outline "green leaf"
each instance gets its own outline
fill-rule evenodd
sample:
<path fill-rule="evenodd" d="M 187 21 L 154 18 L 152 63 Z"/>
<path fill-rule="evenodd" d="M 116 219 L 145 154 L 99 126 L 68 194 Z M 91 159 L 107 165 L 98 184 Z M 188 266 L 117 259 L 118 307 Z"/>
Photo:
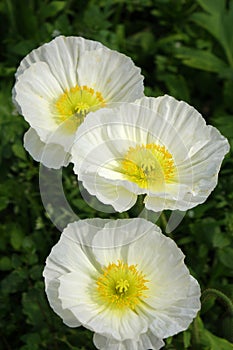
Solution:
<path fill-rule="evenodd" d="M 34 44 L 33 40 L 29 40 L 24 39 L 26 40 L 22 40 L 10 48 L 11 53 L 14 54 L 20 55 L 24 56 L 25 55 L 34 48 L 35 44 Z"/>
<path fill-rule="evenodd" d="M 201 311 L 203 315 L 205 313 L 212 308 L 215 304 L 216 297 L 214 296 L 210 296 L 212 297 L 206 298 L 206 299 L 202 304 Z"/>
<path fill-rule="evenodd" d="M 224 11 L 225 9 L 225 0 L 197 0 L 197 1 L 203 8 L 204 9 L 208 12 L 212 13 L 213 14 L 219 14 L 219 13 Z"/>
<path fill-rule="evenodd" d="M 26 334 L 22 336 L 21 335 L 21 339 L 23 342 L 27 344 L 19 349 L 21 350 L 38 350 L 42 347 L 40 345 L 41 341 L 40 337 L 38 333 L 28 333 L 30 334 Z"/>
<path fill-rule="evenodd" d="M 11 235 L 10 241 L 12 246 L 15 250 L 19 250 L 21 247 L 23 242 L 24 236 L 24 235 L 20 228 L 17 224 L 12 224 L 11 229 L 10 235 Z"/>
<path fill-rule="evenodd" d="M 225 338 L 233 343 L 233 331 L 232 333 L 233 327 L 233 319 L 232 315 L 228 314 L 230 315 L 226 316 L 223 318 L 221 327 L 223 334 Z"/>
<path fill-rule="evenodd" d="M 41 9 L 40 13 L 41 17 L 45 19 L 51 17 L 57 16 L 60 11 L 64 10 L 64 9 L 66 5 L 66 1 L 53 1 L 41 7 Z"/>
<path fill-rule="evenodd" d="M 197 323 L 198 331 L 200 338 L 200 342 L 202 346 L 200 349 L 211 350 L 233 350 L 233 344 L 222 338 L 216 336 L 206 329 L 205 329 L 202 321 L 200 317 L 198 317 L 196 321 Z"/>
<path fill-rule="evenodd" d="M 9 257 L 5 256 L 1 258 L 0 259 L 0 270 L 4 271 L 11 270 L 12 266 L 11 259 Z"/>
<path fill-rule="evenodd" d="M 39 282 L 27 292 L 23 293 L 22 298 L 23 313 L 26 315 L 26 320 L 28 324 L 33 325 L 36 329 L 41 327 L 47 319 L 47 304 L 44 293 L 44 286 L 42 282 Z"/>
<path fill-rule="evenodd" d="M 208 51 L 198 50 L 200 49 L 194 49 L 186 47 L 179 47 L 176 51 L 176 57 L 182 59 L 183 63 L 191 67 L 211 72 L 219 73 L 222 70 L 226 69 L 227 67 L 226 63 L 220 59 L 212 53 Z"/>
<path fill-rule="evenodd" d="M 213 238 L 213 246 L 218 248 L 222 248 L 229 245 L 230 243 L 230 238 L 223 234 L 224 233 L 219 232 L 215 232 Z"/>
<path fill-rule="evenodd" d="M 178 75 L 170 74 L 166 74 L 168 75 L 163 75 L 163 79 L 168 87 L 169 89 L 169 93 L 173 96 L 178 99 L 181 99 L 187 101 L 190 99 L 189 92 L 186 81 L 182 76 Z"/>
<path fill-rule="evenodd" d="M 233 248 L 229 247 L 227 247 L 219 251 L 219 258 L 223 265 L 231 269 L 232 269 L 233 261 Z"/>
<path fill-rule="evenodd" d="M 233 344 L 232 344 L 226 340 L 216 336 L 207 330 L 203 330 L 203 331 L 201 334 L 201 341 L 203 345 L 207 346 L 206 350 L 233 350 Z"/>
<path fill-rule="evenodd" d="M 12 148 L 14 155 L 23 160 L 27 159 L 26 158 L 26 154 L 24 148 L 23 149 L 22 145 L 18 144 L 14 144 L 12 147 Z"/>
<path fill-rule="evenodd" d="M 215 124 L 221 132 L 225 136 L 228 138 L 233 138 L 233 115 L 219 115 L 214 119 Z"/>
<path fill-rule="evenodd" d="M 0 211 L 4 210 L 8 205 L 9 201 L 9 200 L 6 196 L 0 196 Z"/>
<path fill-rule="evenodd" d="M 19 291 L 24 288 L 27 283 L 28 277 L 27 271 L 25 270 L 16 270 L 18 271 L 14 271 L 7 276 L 1 281 L 0 286 L 1 292 L 4 294 L 2 295 L 8 294 L 15 293 Z"/>
<path fill-rule="evenodd" d="M 226 7 L 226 2 L 223 0 L 197 0 L 203 9 L 209 13 L 194 13 L 191 18 L 200 26 L 204 28 L 217 39 L 220 44 L 223 48 L 229 63 L 233 68 L 233 37 L 232 33 L 233 13 L 233 3 L 231 0 L 229 6 L 228 11 Z"/>
<path fill-rule="evenodd" d="M 184 332 L 183 333 L 183 338 L 184 348 L 186 349 L 190 347 L 191 343 L 191 335 L 190 331 L 186 331 Z"/>

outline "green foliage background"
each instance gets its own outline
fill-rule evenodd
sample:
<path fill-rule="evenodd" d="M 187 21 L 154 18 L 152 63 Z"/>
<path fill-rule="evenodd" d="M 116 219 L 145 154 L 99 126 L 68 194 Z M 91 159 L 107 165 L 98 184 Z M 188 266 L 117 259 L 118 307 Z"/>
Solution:
<path fill-rule="evenodd" d="M 45 297 L 42 275 L 45 260 L 53 245 L 58 241 L 60 233 L 47 217 L 40 198 L 38 178 L 39 166 L 25 151 L 22 145 L 22 138 L 29 125 L 16 112 L 11 102 L 11 90 L 14 83 L 14 73 L 21 59 L 31 50 L 50 40 L 57 35 L 75 35 L 99 41 L 111 48 L 127 54 L 140 66 L 145 77 L 146 95 L 157 96 L 167 93 L 188 102 L 201 112 L 208 123 L 218 127 L 233 146 L 233 0 L 97 0 L 56 1 L 44 0 L 1 0 L 0 5 L 0 129 L 1 133 L 0 142 L 0 215 L 1 219 L 0 230 L 0 349 L 13 350 L 65 350 L 70 349 L 93 350 L 92 333 L 82 328 L 72 329 L 66 327 L 50 308 Z M 202 299 L 203 305 L 200 314 L 188 330 L 167 340 L 165 349 L 175 349 L 232 350 L 233 333 L 232 304 L 233 289 L 230 283 L 233 273 L 233 161 L 229 153 L 221 169 L 218 186 L 205 203 L 189 211 L 180 225 L 171 235 L 186 255 L 186 263 L 201 285 L 202 290 L 212 289 L 211 293 L 205 292 Z M 82 200 L 72 168 L 63 170 L 64 189 L 76 213 L 82 218 L 107 215 L 94 210 Z M 221 291 L 217 296 L 214 289 Z"/>

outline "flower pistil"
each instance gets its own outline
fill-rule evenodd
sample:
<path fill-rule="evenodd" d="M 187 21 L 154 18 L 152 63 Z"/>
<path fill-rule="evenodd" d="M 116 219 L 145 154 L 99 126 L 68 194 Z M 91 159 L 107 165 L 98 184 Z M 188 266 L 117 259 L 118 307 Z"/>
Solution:
<path fill-rule="evenodd" d="M 145 285 L 148 281 L 145 277 L 142 272 L 138 271 L 136 265 L 129 265 L 125 263 L 120 260 L 116 263 L 111 263 L 106 267 L 103 268 L 103 273 L 97 280 L 97 290 L 99 299 L 101 304 L 105 304 L 116 310 L 120 310 L 122 311 L 129 308 L 134 309 L 136 305 L 140 304 L 146 296 L 146 292 L 145 291 L 149 288 Z"/>
<path fill-rule="evenodd" d="M 105 107 L 106 103 L 101 93 L 85 85 L 83 86 L 76 85 L 69 90 L 65 90 L 65 92 L 59 96 L 55 103 L 55 107 L 58 117 L 59 122 L 62 122 L 69 118 L 69 117 L 74 116 L 80 119 L 80 125 L 87 113 L 95 111 L 101 108 Z"/>
<path fill-rule="evenodd" d="M 141 188 L 154 188 L 173 181 L 175 178 L 176 173 L 176 169 L 174 161 L 172 156 L 165 146 L 161 146 L 154 143 L 150 143 L 145 145 L 144 144 L 129 148 L 123 159 L 120 163 L 120 170 L 124 175 L 127 180 L 134 182 Z"/>

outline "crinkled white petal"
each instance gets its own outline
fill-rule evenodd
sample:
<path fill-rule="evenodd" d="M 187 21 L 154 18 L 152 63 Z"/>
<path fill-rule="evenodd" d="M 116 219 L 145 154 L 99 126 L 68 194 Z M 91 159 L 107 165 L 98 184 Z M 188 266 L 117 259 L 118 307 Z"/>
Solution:
<path fill-rule="evenodd" d="M 70 153 L 65 152 L 64 148 L 60 145 L 51 143 L 47 144 L 41 141 L 37 133 L 34 129 L 31 128 L 25 133 L 24 138 L 24 147 L 36 161 L 41 162 L 44 166 L 49 167 L 54 169 L 58 169 L 63 166 L 67 166 L 70 161 Z"/>
<path fill-rule="evenodd" d="M 183 211 L 187 210 L 187 207 L 190 206 L 192 207 L 200 203 L 206 199 L 206 196 L 202 197 L 201 195 L 194 197 L 188 185 L 180 184 L 170 184 L 166 187 L 166 191 L 157 193 L 151 193 L 144 198 L 145 207 L 149 210 L 153 210 L 157 212 L 167 209 L 174 210 L 179 210 Z"/>
<path fill-rule="evenodd" d="M 62 234 L 59 242 L 55 245 L 46 261 L 46 266 L 43 273 L 45 280 L 47 296 L 51 306 L 58 315 L 62 318 L 64 323 L 72 327 L 81 324 L 98 334 L 93 338 L 98 349 L 120 349 L 129 350 L 158 349 L 163 345 L 162 338 L 175 334 L 187 328 L 200 308 L 200 289 L 196 280 L 190 274 L 184 263 L 184 255 L 171 239 L 163 235 L 157 226 L 143 219 L 138 218 L 126 220 L 84 220 L 69 224 Z M 102 268 L 120 260 L 130 265 L 135 265 L 139 271 L 145 275 L 148 290 L 145 291 L 143 302 L 136 305 L 134 310 L 129 308 L 123 311 L 110 309 L 108 303 L 100 302 L 96 281 L 103 272 Z"/>
<path fill-rule="evenodd" d="M 139 268 L 144 271 L 148 275 L 154 274 L 158 278 L 162 278 L 170 280 L 171 275 L 175 280 L 175 273 L 176 265 L 179 264 L 178 271 L 183 271 L 183 267 L 187 273 L 187 270 L 183 264 L 184 255 L 181 251 L 171 239 L 163 235 L 159 227 L 143 219 L 132 220 L 131 230 L 133 230 L 135 237 L 128 249 L 128 262 L 131 264 L 138 264 Z M 147 245 L 149 246 L 146 250 L 142 250 L 141 247 Z M 133 229 L 133 223 L 135 226 Z"/>
<path fill-rule="evenodd" d="M 88 40 L 81 37 L 72 37 L 59 36 L 50 42 L 43 45 L 29 53 L 21 62 L 17 70 L 16 75 L 16 79 L 27 69 L 34 63 L 39 62 L 44 62 L 48 64 L 51 71 L 54 76 L 60 82 L 64 89 L 68 89 L 72 86 L 76 86 L 78 77 L 77 74 L 77 66 L 79 62 L 80 57 L 85 51 L 94 50 L 104 47 L 100 42 Z"/>
<path fill-rule="evenodd" d="M 47 283 L 47 287 L 46 292 L 48 300 L 54 312 L 60 316 L 65 324 L 70 327 L 78 327 L 82 325 L 79 321 L 73 314 L 69 309 L 63 309 L 62 304 L 58 296 L 58 290 L 60 283 L 58 280 L 54 279 L 49 283 Z"/>
<path fill-rule="evenodd" d="M 78 327 L 82 325 L 79 321 L 73 314 L 69 309 L 64 309 L 60 300 L 58 296 L 58 287 L 60 283 L 60 282 L 54 279 L 54 280 L 49 283 L 47 289 L 47 295 L 50 305 L 56 314 L 58 314 L 62 319 L 65 324 L 70 327 Z"/>
<path fill-rule="evenodd" d="M 62 146 L 66 152 L 69 152 L 74 140 L 76 130 L 72 128 L 70 130 L 70 119 L 68 119 L 62 123 L 57 113 L 55 113 L 53 105 L 59 95 L 63 94 L 63 91 L 59 83 L 52 74 L 47 64 L 43 62 L 38 62 L 33 64 L 20 75 L 15 86 L 15 99 L 18 105 L 20 105 L 21 112 L 30 125 L 37 133 L 41 141 L 47 144 L 57 144 Z M 53 167 L 53 163 L 51 163 L 51 167 Z"/>
<path fill-rule="evenodd" d="M 200 288 L 196 280 L 190 275 L 188 270 L 184 263 L 184 256 L 182 252 L 170 238 L 164 236 L 156 226 L 152 227 L 147 227 L 147 223 L 142 221 L 140 226 L 140 222 L 136 225 L 142 229 L 144 225 L 145 234 L 140 237 L 129 245 L 127 254 L 128 260 L 128 264 L 137 264 L 138 269 L 144 272 L 149 281 L 147 284 L 149 291 L 143 305 L 139 307 L 141 312 L 151 320 L 150 330 L 159 338 L 165 338 L 175 334 L 187 328 L 190 324 L 200 308 Z M 147 245 L 147 249 L 141 249 Z"/>
<path fill-rule="evenodd" d="M 103 148 L 105 153 L 108 147 L 110 154 L 113 153 L 118 158 L 122 158 L 122 154 L 127 151 L 129 146 L 133 147 L 139 143 L 144 144 L 149 143 L 151 138 L 155 141 L 159 142 L 160 140 L 157 136 L 156 132 L 162 128 L 163 120 L 159 115 L 156 115 L 147 108 L 133 103 L 123 103 L 115 109 L 106 108 L 89 114 L 85 119 L 85 123 L 82 123 L 77 132 L 75 142 L 73 146 L 73 161 L 78 170 L 80 162 L 87 158 L 90 153 L 97 151 L 96 164 L 100 164 L 99 157 L 102 156 L 102 150 Z"/>
<path fill-rule="evenodd" d="M 104 350 L 148 350 L 146 349 L 155 350 L 159 349 L 166 344 L 160 339 L 154 336 L 151 332 L 146 332 L 148 333 L 142 334 L 141 333 L 140 337 L 138 341 L 134 340 L 127 340 L 119 342 L 113 339 L 105 337 L 102 335 L 95 333 L 93 339 L 94 343 L 97 348 L 97 349 Z"/>
<path fill-rule="evenodd" d="M 110 337 L 112 337 L 119 341 L 126 339 L 134 339 L 137 335 L 147 331 L 148 325 L 144 318 L 130 310 L 130 309 L 123 314 L 112 313 L 107 307 L 98 304 L 95 300 L 96 288 L 95 290 L 96 282 L 96 275 L 88 275 L 77 266 L 76 272 L 71 272 L 62 276 L 59 278 L 60 284 L 58 294 L 63 309 L 69 309 L 78 320 L 87 328 Z"/>
<path fill-rule="evenodd" d="M 119 212 L 125 211 L 129 209 L 136 203 L 137 197 L 133 192 L 122 186 L 118 185 L 117 181 L 108 181 L 101 177 L 97 174 L 94 175 L 90 173 L 86 173 L 88 174 L 84 178 L 79 178 L 81 180 L 83 179 L 83 187 L 88 188 L 88 192 L 92 195 L 95 195 L 99 200 L 105 204 L 111 204 L 114 209 Z M 93 177 L 94 176 L 95 180 L 93 183 Z"/>
<path fill-rule="evenodd" d="M 57 314 L 62 318 L 64 323 L 71 327 L 76 327 L 80 325 L 80 322 L 74 314 L 67 308 L 65 309 L 62 305 L 61 300 L 58 295 L 60 284 L 59 278 L 71 272 L 75 272 L 79 268 L 81 272 L 86 274 L 86 276 L 97 274 L 96 268 L 98 264 L 95 262 L 96 267 L 92 263 L 93 259 L 93 255 L 88 247 L 93 237 L 98 230 L 103 227 L 106 222 L 106 220 L 91 219 L 68 225 L 64 231 L 58 243 L 53 247 L 51 252 L 46 261 L 46 265 L 43 272 L 43 275 L 45 279 L 46 292 L 50 305 Z"/>
<path fill-rule="evenodd" d="M 86 85 L 95 89 L 95 90 L 100 91 L 107 102 L 132 102 L 143 96 L 143 78 L 140 74 L 140 69 L 136 67 L 130 58 L 113 50 L 107 50 L 104 48 L 100 48 L 94 51 L 86 51 L 80 58 L 77 69 L 80 85 Z"/>
<path fill-rule="evenodd" d="M 85 327 L 93 331 L 108 337 L 114 338 L 115 340 L 120 341 L 127 339 L 133 339 L 137 338 L 139 334 L 146 332 L 148 328 L 148 323 L 142 315 L 138 315 L 130 309 L 123 313 L 125 314 L 113 312 L 108 308 L 102 305 L 100 305 L 96 302 L 94 297 L 96 281 L 91 279 L 90 277 L 85 277 L 79 270 L 78 273 L 71 273 L 60 277 L 59 298 L 61 301 L 63 308 L 68 308 Z"/>
<path fill-rule="evenodd" d="M 197 110 L 183 101 L 178 101 L 174 98 L 166 95 L 156 98 L 151 98 L 145 97 L 135 102 L 141 106 L 151 109 L 156 112 L 172 125 L 176 132 L 174 136 L 182 141 L 187 152 L 185 157 L 179 158 L 179 148 L 175 146 L 175 141 L 170 133 L 166 141 L 167 148 L 172 150 L 179 173 L 179 180 L 181 184 L 189 184 L 193 197 L 193 201 L 196 202 L 196 196 L 200 196 L 200 203 L 205 200 L 209 194 L 217 184 L 217 178 L 221 163 L 225 155 L 229 150 L 229 144 L 227 140 L 216 128 L 206 124 L 205 120 Z M 201 196 L 205 196 L 203 201 Z"/>
<path fill-rule="evenodd" d="M 186 292 L 185 296 L 172 299 L 171 303 L 166 307 L 162 309 L 151 312 L 151 323 L 150 328 L 153 334 L 154 334 L 158 337 L 165 338 L 171 336 L 180 332 L 187 329 L 193 320 L 196 316 L 201 307 L 200 302 L 200 288 L 198 282 L 191 276 L 188 284 L 187 282 L 184 286 Z"/>
<path fill-rule="evenodd" d="M 42 141 L 46 141 L 47 138 L 51 131 L 55 131 L 58 126 L 58 122 L 56 120 L 57 115 L 52 112 L 52 102 L 57 99 L 57 97 L 63 93 L 62 89 L 58 82 L 51 73 L 51 72 L 47 64 L 42 62 L 38 62 L 31 65 L 23 74 L 19 76 L 18 80 L 15 86 L 15 99 L 21 108 L 21 112 L 32 128 L 36 130 Z"/>
<path fill-rule="evenodd" d="M 132 249 L 137 248 L 137 242 L 141 242 L 142 237 L 146 237 L 143 243 L 147 245 L 147 240 L 157 229 L 160 233 L 160 229 L 152 223 L 146 220 L 139 218 L 133 219 L 127 219 L 121 220 L 121 219 L 109 221 L 104 227 L 103 229 L 98 231 L 94 237 L 92 243 L 93 248 L 92 248 L 96 258 L 99 263 L 104 266 L 108 265 L 109 261 L 118 261 L 122 257 L 127 260 L 128 264 L 139 264 L 140 265 L 143 260 L 144 262 L 144 252 L 148 257 L 149 250 L 140 251 L 141 244 L 138 252 L 137 249 L 135 254 L 137 263 L 130 261 L 130 256 L 128 252 L 132 244 Z M 143 264 L 142 268 L 146 267 Z"/>
<path fill-rule="evenodd" d="M 148 209 L 156 211 L 167 209 L 176 210 L 186 210 L 204 202 L 216 185 L 222 160 L 229 149 L 228 141 L 219 132 L 215 127 L 207 126 L 201 115 L 192 107 L 182 101 L 178 101 L 168 95 L 156 98 L 149 98 L 145 97 L 131 104 L 124 104 L 114 109 L 107 109 L 95 112 L 95 117 L 90 113 L 79 129 L 71 152 L 74 165 L 74 171 L 83 183 L 84 187 L 105 204 L 110 204 L 118 211 L 126 210 L 119 201 L 117 207 L 115 197 L 107 194 L 111 193 L 110 186 L 116 187 L 120 196 L 119 187 L 123 187 L 126 191 L 131 192 L 135 195 L 146 193 L 145 205 Z M 164 146 L 172 155 L 177 172 L 177 177 L 172 183 L 164 183 L 160 189 L 154 190 L 141 188 L 135 183 L 125 178 L 119 165 L 130 147 L 138 146 L 153 143 Z M 108 181 L 109 185 L 105 186 Z"/>
<path fill-rule="evenodd" d="M 178 134 L 180 138 L 183 142 L 189 152 L 189 157 L 191 154 L 190 149 L 193 150 L 193 148 L 199 147 L 207 143 L 210 138 L 209 134 L 211 129 L 218 130 L 210 126 L 207 126 L 205 121 L 201 114 L 193 107 L 187 103 L 183 101 L 179 101 L 171 96 L 166 95 L 155 98 L 145 97 L 134 102 L 137 104 L 145 107 L 153 111 L 159 115 L 171 125 L 176 131 L 174 135 Z M 167 143 L 167 147 L 175 142 L 177 142 L 168 134 Z M 160 130 L 161 134 L 165 132 Z M 221 139 L 226 140 L 224 137 Z M 219 132 L 217 136 L 220 136 Z"/>

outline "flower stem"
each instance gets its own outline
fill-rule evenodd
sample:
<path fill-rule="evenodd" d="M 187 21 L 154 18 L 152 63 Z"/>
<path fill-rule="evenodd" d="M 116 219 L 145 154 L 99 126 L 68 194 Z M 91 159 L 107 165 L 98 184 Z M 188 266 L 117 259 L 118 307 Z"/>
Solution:
<path fill-rule="evenodd" d="M 198 316 L 194 319 L 192 327 L 192 348 L 193 350 L 197 350 L 201 347 L 199 347 L 200 343 L 200 336 L 198 324 L 199 316 Z"/>
<path fill-rule="evenodd" d="M 146 196 L 142 195 L 139 195 L 138 198 L 137 207 L 138 205 L 139 213 L 143 210 L 144 206 L 144 197 Z"/>
<path fill-rule="evenodd" d="M 166 216 L 164 212 L 162 212 L 160 216 L 161 220 L 161 224 L 164 231 L 166 231 L 167 224 L 167 220 Z"/>
<path fill-rule="evenodd" d="M 129 217 L 129 216 L 128 212 L 123 212 L 119 214 L 119 217 L 122 219 L 128 219 Z"/>
<path fill-rule="evenodd" d="M 166 215 L 164 211 L 163 211 L 160 216 L 161 226 L 163 232 L 166 232 L 167 235 L 171 238 L 173 238 L 173 236 L 172 232 L 167 232 L 167 230 L 168 223 Z"/>
<path fill-rule="evenodd" d="M 69 349 L 73 350 L 77 350 L 77 348 L 72 345 L 66 338 L 65 336 L 60 338 L 58 336 L 57 339 L 67 345 Z"/>
<path fill-rule="evenodd" d="M 222 292 L 216 289 L 211 288 L 207 288 L 209 289 L 204 290 L 202 294 L 202 303 L 204 304 L 206 300 L 210 298 L 211 296 L 215 296 L 221 302 L 225 305 L 228 310 L 231 316 L 232 315 L 233 317 L 233 304 L 229 297 L 228 297 Z"/>

